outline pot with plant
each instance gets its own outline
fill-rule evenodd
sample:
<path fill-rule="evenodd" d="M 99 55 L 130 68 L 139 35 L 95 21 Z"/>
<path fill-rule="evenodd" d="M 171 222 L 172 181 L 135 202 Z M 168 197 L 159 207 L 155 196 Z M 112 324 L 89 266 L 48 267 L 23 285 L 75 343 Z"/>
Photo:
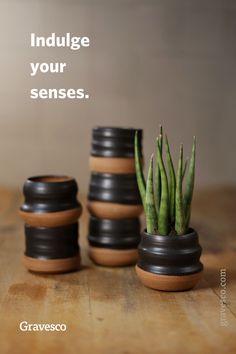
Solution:
<path fill-rule="evenodd" d="M 139 247 L 139 258 L 136 268 L 136 273 L 144 285 L 154 289 L 168 291 L 178 291 L 190 289 L 196 285 L 200 279 L 203 271 L 203 266 L 200 261 L 201 251 L 197 233 L 194 229 L 190 227 L 191 207 L 194 187 L 196 151 L 196 139 L 194 138 L 189 166 L 187 171 L 188 159 L 183 163 L 183 145 L 180 146 L 180 152 L 177 170 L 175 171 L 167 137 L 163 138 L 163 134 L 162 127 L 160 127 L 160 134 L 156 142 L 156 154 L 151 156 L 148 173 L 147 181 L 145 181 L 137 136 L 135 136 L 135 155 L 136 173 L 138 185 L 145 213 L 146 223 L 146 229 L 143 233 Z M 183 186 L 184 184 L 185 174 L 187 174 L 185 192 Z M 163 146 L 165 150 L 166 159 L 164 161 Z"/>

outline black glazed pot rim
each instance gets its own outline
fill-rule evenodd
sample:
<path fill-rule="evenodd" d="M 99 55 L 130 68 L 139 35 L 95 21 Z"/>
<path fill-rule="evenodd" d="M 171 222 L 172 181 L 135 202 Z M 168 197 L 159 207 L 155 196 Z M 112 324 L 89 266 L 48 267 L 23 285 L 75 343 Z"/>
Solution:
<path fill-rule="evenodd" d="M 24 225 L 26 230 L 27 229 L 32 229 L 40 231 L 48 231 L 50 234 L 50 231 L 61 231 L 67 229 L 67 230 L 72 228 L 79 227 L 79 221 L 76 221 L 76 222 L 60 226 L 47 227 L 43 226 L 30 226 L 32 225 L 25 223 Z"/>
<path fill-rule="evenodd" d="M 78 186 L 76 181 L 74 178 L 62 175 L 47 174 L 49 175 L 34 176 L 29 178 L 25 181 L 23 189 L 23 193 L 25 197 L 25 201 L 21 207 L 21 210 L 27 212 L 41 213 L 63 211 L 73 209 L 79 207 L 79 204 L 77 200 L 76 196 L 78 192 Z"/>
<path fill-rule="evenodd" d="M 134 179 L 136 180 L 135 174 L 133 173 L 121 174 L 117 174 L 105 172 L 100 172 L 92 171 L 91 174 L 91 176 L 96 177 L 100 177 L 101 179 L 106 178 L 110 178 L 114 180 L 122 180 L 120 181 L 127 179 Z"/>
<path fill-rule="evenodd" d="M 189 238 L 195 237 L 198 235 L 196 231 L 192 228 L 190 226 L 188 233 L 183 235 L 167 235 L 153 234 L 147 233 L 146 228 L 142 233 L 142 235 L 146 238 L 151 238 L 154 240 L 159 241 L 166 240 L 164 241 L 168 240 L 166 239 L 171 240 L 179 238 L 183 240 L 184 238 L 185 240 Z"/>
<path fill-rule="evenodd" d="M 110 136 L 113 132 L 114 133 L 117 135 L 119 132 L 124 134 L 125 133 L 132 133 L 136 131 L 142 131 L 142 129 L 138 128 L 131 127 L 127 127 L 109 126 L 97 126 L 93 128 L 93 131 L 97 133 L 100 132 L 104 135 Z"/>
<path fill-rule="evenodd" d="M 35 183 L 42 184 L 48 184 L 46 185 L 55 184 L 67 183 L 75 180 L 73 179 L 75 178 L 65 175 L 57 175 L 51 174 L 53 175 L 44 175 L 34 176 L 27 178 L 27 183 L 37 184 Z"/>

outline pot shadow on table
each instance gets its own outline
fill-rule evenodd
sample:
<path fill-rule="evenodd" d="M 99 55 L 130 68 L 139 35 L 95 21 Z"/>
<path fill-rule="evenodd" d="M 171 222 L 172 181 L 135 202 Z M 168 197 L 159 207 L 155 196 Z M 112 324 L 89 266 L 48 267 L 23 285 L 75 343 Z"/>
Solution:
<path fill-rule="evenodd" d="M 83 264 L 77 269 L 66 272 L 56 273 L 43 273 L 37 272 L 37 277 L 43 278 L 46 279 L 58 280 L 61 282 L 66 282 L 70 283 L 74 281 L 77 282 L 77 280 L 79 281 L 78 275 L 82 272 L 87 271 L 91 268 L 93 267 L 86 265 Z M 29 272 L 33 275 L 35 275 L 35 272 L 29 270 Z"/>
<path fill-rule="evenodd" d="M 227 264 L 222 263 L 218 262 L 214 264 L 207 264 L 212 262 L 208 261 L 208 255 L 206 254 L 203 261 L 204 267 L 203 274 L 202 278 L 196 288 L 197 289 L 213 288 L 216 289 L 216 288 L 220 288 L 221 274 L 221 270 L 226 270 L 226 274 L 227 282 L 229 285 L 233 283 L 236 283 L 236 271 L 229 263 Z"/>

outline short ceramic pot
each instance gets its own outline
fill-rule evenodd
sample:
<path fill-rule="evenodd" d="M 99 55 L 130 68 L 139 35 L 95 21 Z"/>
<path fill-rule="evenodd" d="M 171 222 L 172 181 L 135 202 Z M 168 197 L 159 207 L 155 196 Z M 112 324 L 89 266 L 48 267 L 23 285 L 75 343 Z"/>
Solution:
<path fill-rule="evenodd" d="M 25 224 L 25 232 L 26 248 L 24 258 L 24 264 L 30 271 L 53 273 L 64 272 L 74 270 L 78 268 L 80 264 L 80 251 L 78 243 L 78 223 L 53 228 L 41 227 L 33 227 Z"/>
<path fill-rule="evenodd" d="M 25 200 L 19 211 L 21 218 L 29 225 L 37 227 L 56 227 L 75 223 L 80 216 L 82 211 L 82 208 L 80 204 L 77 200 L 77 193 L 78 189 L 76 181 L 73 178 L 65 176 L 40 176 L 28 178 L 24 185 L 24 191 Z"/>
<path fill-rule="evenodd" d="M 171 291 L 178 291 L 191 289 L 198 283 L 201 277 L 203 269 L 203 265 L 200 261 L 201 252 L 202 250 L 198 239 L 198 235 L 195 230 L 190 229 L 188 234 L 180 236 L 169 236 L 153 235 L 143 232 L 140 243 L 138 248 L 139 252 L 139 259 L 136 268 L 137 275 L 145 286 L 158 290 Z"/>
<path fill-rule="evenodd" d="M 88 199 L 88 209 L 91 214 L 92 215 L 99 218 L 113 219 L 132 218 L 136 218 L 142 213 L 143 209 L 135 175 L 131 174 L 123 175 L 103 173 L 92 173 L 90 183 Z"/>
<path fill-rule="evenodd" d="M 106 219 L 100 219 L 93 217 L 90 218 L 88 240 L 90 245 L 89 250 L 89 256 L 94 262 L 100 265 L 111 266 L 121 266 L 136 263 L 138 256 L 137 247 L 140 241 L 140 223 L 139 218 L 118 220 Z"/>
<path fill-rule="evenodd" d="M 136 129 L 130 128 L 108 127 L 95 127 L 92 132 L 92 145 L 91 154 L 89 162 L 91 171 L 103 173 L 126 174 L 135 173 L 134 150 L 134 140 Z M 139 145 L 142 152 L 142 130 L 138 129 L 138 133 Z"/>

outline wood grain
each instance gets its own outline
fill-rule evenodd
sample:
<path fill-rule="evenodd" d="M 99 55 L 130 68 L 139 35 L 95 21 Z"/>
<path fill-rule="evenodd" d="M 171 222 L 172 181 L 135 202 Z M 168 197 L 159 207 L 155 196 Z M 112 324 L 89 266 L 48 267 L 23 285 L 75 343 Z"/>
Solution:
<path fill-rule="evenodd" d="M 21 261 L 24 249 L 23 223 L 17 215 L 17 208 L 21 205 L 20 193 L 4 189 L 0 189 L 0 302 L 1 306 L 0 347 L 1 354 L 10 353 L 40 353 L 121 354 L 135 354 L 158 353 L 163 354 L 236 353 L 236 264 L 235 260 L 236 244 L 236 223 L 235 219 L 236 201 L 236 188 L 222 189 L 196 192 L 193 210 L 193 226 L 199 231 L 200 241 L 203 247 L 203 255 L 202 260 L 205 266 L 203 277 L 198 286 L 193 291 L 166 293 L 145 288 L 139 281 L 133 267 L 109 268 L 96 266 L 88 259 L 86 238 L 88 214 L 84 212 L 80 224 L 81 228 L 82 262 L 84 266 L 81 271 L 66 274 L 52 275 L 37 275 L 27 271 Z M 30 323 L 67 323 L 67 332 L 20 332 L 19 323 L 24 320 Z M 225 268 L 227 272 L 227 292 L 226 315 L 229 327 L 220 327 L 220 268 Z"/>

